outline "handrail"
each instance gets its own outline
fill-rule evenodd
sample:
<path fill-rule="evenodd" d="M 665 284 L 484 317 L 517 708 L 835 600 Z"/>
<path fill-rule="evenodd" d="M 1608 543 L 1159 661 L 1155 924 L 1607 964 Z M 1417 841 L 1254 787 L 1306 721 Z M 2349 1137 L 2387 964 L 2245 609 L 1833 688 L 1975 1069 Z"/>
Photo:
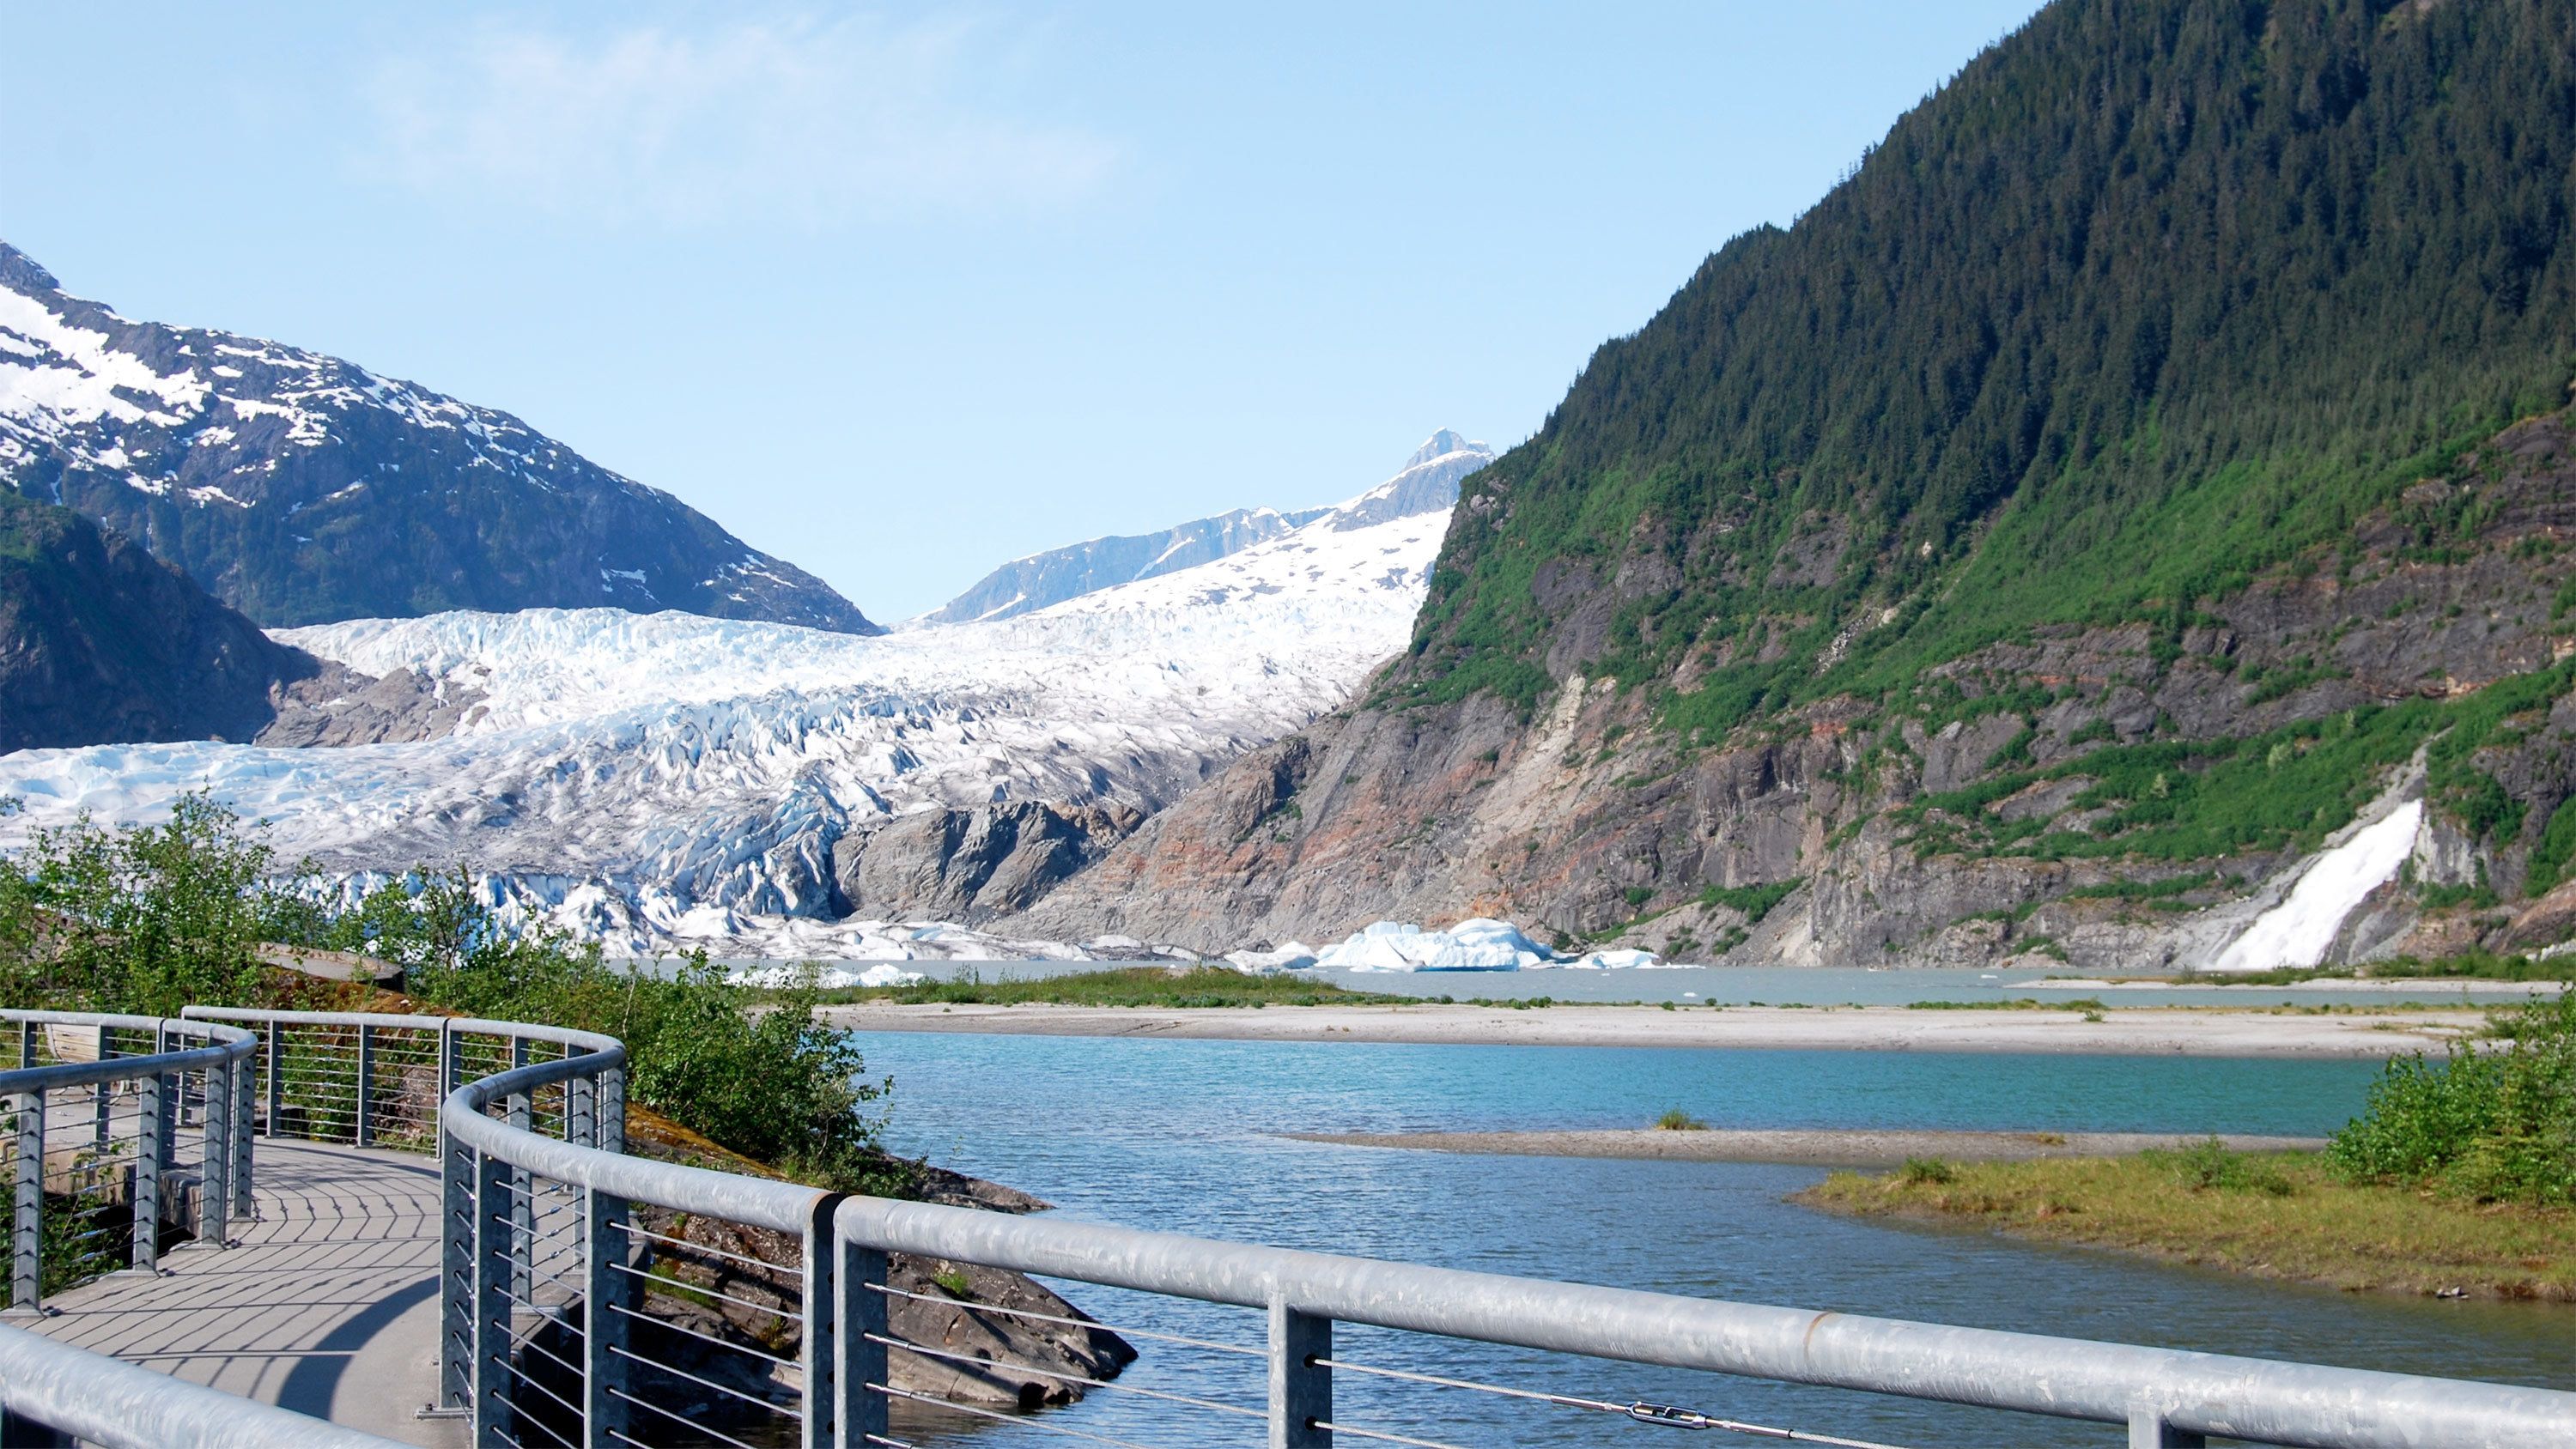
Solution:
<path fill-rule="evenodd" d="M 517 1068 L 458 1087 L 441 1107 L 441 1124 L 452 1140 L 467 1150 L 491 1156 L 549 1180 L 626 1199 L 708 1214 L 778 1232 L 801 1233 L 813 1222 L 818 1204 L 841 1195 L 792 1183 L 608 1152 L 530 1133 L 483 1112 L 492 1103 L 568 1080 L 590 1066 L 586 1059 L 575 1057 Z"/>
<path fill-rule="evenodd" d="M 200 1385 L 0 1324 L 0 1444 L 21 1442 L 7 1430 L 14 1417 L 110 1449 L 401 1449 L 397 1442 Z"/>
<path fill-rule="evenodd" d="M 146 1270 L 158 1265 L 159 1225 L 181 1117 L 186 1073 L 201 1073 L 205 1083 L 196 1236 L 205 1246 L 224 1247 L 229 1219 L 250 1206 L 249 1078 L 242 1067 L 259 1039 L 238 1026 L 208 1021 L 114 1013 L 5 1009 L 0 1019 L 18 1027 L 20 1067 L 0 1072 L 0 1097 L 15 1118 L 14 1180 L 9 1186 L 7 1304 L 18 1310 L 37 1310 L 42 1296 L 49 1092 L 96 1089 L 93 1150 L 106 1158 L 114 1144 L 110 1084 L 134 1083 L 129 1248 L 132 1267 Z M 97 1027 L 102 1047 L 97 1061 L 32 1064 L 39 1027 Z M 149 1033 L 155 1050 L 111 1056 L 108 1033 L 117 1030 Z M 170 1049 L 173 1038 L 187 1033 L 206 1037 L 206 1045 Z"/>
<path fill-rule="evenodd" d="M 443 1217 L 441 1400 L 474 1415 L 478 1442 L 500 1442 L 517 1415 L 559 1413 L 586 1443 L 607 1444 L 653 1404 L 627 1391 L 631 1370 L 689 1371 L 638 1356 L 629 1337 L 658 1248 L 737 1259 L 732 1250 L 646 1230 L 634 1212 L 645 1204 L 792 1237 L 797 1264 L 738 1258 L 739 1265 L 800 1280 L 776 1308 L 745 1300 L 724 1284 L 682 1279 L 662 1287 L 690 1301 L 778 1314 L 802 1332 L 795 1358 L 754 1355 L 793 1372 L 796 1417 L 808 1449 L 884 1441 L 888 1401 L 924 1396 L 894 1387 L 887 1354 L 907 1343 L 889 1327 L 894 1253 L 1263 1310 L 1269 1325 L 1269 1418 L 1273 1445 L 1330 1445 L 1333 1370 L 1378 1371 L 1332 1358 L 1332 1324 L 1348 1322 L 1498 1344 L 2130 1426 L 2132 1444 L 2190 1445 L 2206 1434 L 2268 1444 L 2382 1449 L 2465 1442 L 2511 1449 L 2576 1442 L 2576 1393 L 1747 1304 L 1507 1276 L 875 1198 L 628 1155 L 623 1150 L 624 1045 L 607 1035 L 477 1018 L 188 1008 L 188 1021 L 262 1027 L 273 1075 L 282 1034 L 298 1026 L 356 1030 L 362 1123 L 371 1043 L 387 1032 L 437 1032 Z M 291 1439 L 267 1428 L 199 1440 L 143 1430 L 125 1408 L 71 1427 L 102 1442 L 356 1446 L 367 1439 Z M 466 1037 L 506 1038 L 510 1065 L 457 1081 Z M 0 1334 L 0 1377 L 31 1351 Z M 108 1413 L 50 1398 L 29 1414 Z M 1651 1422 L 1687 1422 L 1687 1412 L 1640 1404 Z M 281 1412 L 213 1395 L 254 1418 Z M 562 1055 L 532 1060 L 530 1042 L 559 1046 Z M 543 1350 L 531 1334 L 560 1332 Z"/>
<path fill-rule="evenodd" d="M 1700 1299 L 1217 1241 L 1096 1224 L 1014 1217 L 930 1204 L 852 1197 L 837 1208 L 834 1229 L 843 1243 L 1249 1308 L 1283 1305 L 1303 1316 L 1568 1353 L 2113 1423 L 2150 1413 L 2168 1428 L 2270 1444 L 2406 1449 L 2434 1443 L 2563 1449 L 2576 1433 L 2576 1393 Z"/>

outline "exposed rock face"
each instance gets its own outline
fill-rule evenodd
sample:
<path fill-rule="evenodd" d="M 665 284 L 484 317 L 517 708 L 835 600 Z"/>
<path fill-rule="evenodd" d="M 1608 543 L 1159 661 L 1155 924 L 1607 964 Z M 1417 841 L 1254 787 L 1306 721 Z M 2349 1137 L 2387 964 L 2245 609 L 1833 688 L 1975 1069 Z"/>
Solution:
<path fill-rule="evenodd" d="M 236 334 L 136 321 L 59 290 L 54 278 L 14 248 L 0 247 L 0 486 L 64 505 L 139 540 L 229 605 L 270 627 L 459 610 L 600 606 L 769 620 L 866 635 L 880 630 L 836 592 L 794 566 L 754 550 L 675 498 L 603 469 L 513 417 L 373 374 L 345 360 Z"/>
<path fill-rule="evenodd" d="M 466 687 L 434 681 L 417 670 L 403 669 L 376 679 L 331 661 L 320 661 L 319 673 L 284 685 L 277 694 L 275 718 L 258 732 L 253 743 L 277 747 L 340 746 L 439 738 L 472 721 L 482 692 Z"/>
<path fill-rule="evenodd" d="M 248 740 L 275 717 L 273 693 L 315 679 L 325 671 L 320 660 L 270 641 L 251 621 L 211 599 L 189 579 L 122 535 L 102 531 L 75 513 L 0 490 L 0 753 L 18 749 L 209 738 Z"/>
<path fill-rule="evenodd" d="M 1796 964 L 1985 965 L 2018 957 L 2088 968 L 2196 966 L 2284 887 L 2293 856 L 2255 848 L 2184 860 L 1945 851 L 1906 808 L 1928 797 L 2034 776 L 1976 808 L 1987 823 L 2081 833 L 2103 812 L 2078 806 L 2093 777 L 2047 773 L 2105 747 L 2173 745 L 2179 771 L 2193 741 L 2225 741 L 2404 701 L 2461 698 L 2488 684 L 2548 669 L 2576 645 L 2553 605 L 2576 574 L 2576 448 L 2561 414 L 2515 425 L 2392 508 L 2357 521 L 2348 552 L 2311 571 L 2272 574 L 2204 606 L 2205 619 L 2164 638 L 2148 626 L 2043 628 L 1937 666 L 1932 676 L 1997 707 L 1929 727 L 1849 700 L 1827 700 L 1715 749 L 1691 749 L 1657 724 L 1645 694 L 1569 671 L 1532 718 L 1484 694 L 1437 706 L 1348 710 L 1246 757 L 1002 930 L 1072 939 L 1112 931 L 1218 952 L 1256 940 L 1327 940 L 1380 918 L 1510 917 L 1586 941 L 1670 947 L 1695 959 Z M 2473 759 L 2509 806 L 2437 801 L 2411 869 L 2348 917 L 2328 959 L 2544 945 L 2576 934 L 2567 887 L 2519 912 L 2424 902 L 2431 887 L 2516 893 L 2549 820 L 2576 792 L 2576 696 L 2560 695 L 2495 735 Z M 2436 556 L 2419 547 L 2411 509 L 2485 520 Z M 1733 887 L 1795 886 L 1757 920 L 1722 899 Z M 1579 659 L 1596 612 L 1577 602 L 1563 613 L 1557 641 Z M 2484 808 L 2520 823 L 2501 839 L 2466 830 L 2456 812 Z M 2396 775 L 2350 781 L 2365 799 Z"/>
<path fill-rule="evenodd" d="M 872 918 L 955 921 L 972 925 L 1023 909 L 1103 855 L 1145 819 L 1141 810 L 1114 803 L 1075 805 L 1023 802 L 956 810 L 931 809 L 903 817 L 872 832 L 841 837 L 831 848 L 831 870 L 848 912 Z"/>

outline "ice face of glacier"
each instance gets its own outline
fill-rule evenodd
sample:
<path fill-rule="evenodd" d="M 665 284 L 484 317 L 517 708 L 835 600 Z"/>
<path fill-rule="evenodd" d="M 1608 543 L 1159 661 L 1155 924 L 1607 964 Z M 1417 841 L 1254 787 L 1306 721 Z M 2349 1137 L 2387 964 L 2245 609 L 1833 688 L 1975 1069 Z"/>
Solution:
<path fill-rule="evenodd" d="M 24 752 L 0 757 L 0 793 L 23 798 L 27 811 L 0 824 L 0 847 L 87 810 L 104 822 L 157 819 L 181 791 L 203 788 L 245 815 L 271 821 L 278 850 L 348 875 L 461 863 L 518 919 L 546 919 L 638 954 L 704 943 L 719 953 L 884 957 L 987 949 L 936 924 L 853 917 L 834 877 L 834 847 L 912 814 L 1032 800 L 1150 814 L 1230 760 L 1335 708 L 1406 639 L 1447 521 L 1444 511 L 1340 530 L 1328 518 L 1203 566 L 1093 593 L 1021 618 L 868 637 L 755 621 L 584 608 L 363 620 L 283 631 L 277 637 L 368 675 L 406 669 L 472 703 L 438 739 L 329 748 L 273 749 L 200 742 Z"/>

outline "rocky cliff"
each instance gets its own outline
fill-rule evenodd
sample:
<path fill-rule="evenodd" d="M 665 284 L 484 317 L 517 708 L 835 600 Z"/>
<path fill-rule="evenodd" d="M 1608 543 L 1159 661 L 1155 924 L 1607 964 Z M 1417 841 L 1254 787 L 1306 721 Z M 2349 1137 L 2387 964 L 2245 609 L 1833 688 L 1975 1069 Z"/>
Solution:
<path fill-rule="evenodd" d="M 0 751 L 190 739 L 333 744 L 422 738 L 440 732 L 473 700 L 470 691 L 447 692 L 408 670 L 378 680 L 281 644 L 123 535 L 101 530 L 70 510 L 38 503 L 0 488 Z"/>
<path fill-rule="evenodd" d="M 517 420 L 318 353 L 235 334 L 137 321 L 61 291 L 53 277 L 17 250 L 0 244 L 0 485 L 71 508 L 136 540 L 265 627 L 454 610 L 602 606 L 769 620 L 864 634 L 877 628 L 837 593 L 796 567 L 752 549 L 673 497 L 607 471 Z"/>
<path fill-rule="evenodd" d="M 2157 5 L 2060 0 L 1899 123 L 1852 177 L 1789 230 L 1760 229 L 1717 252 L 1646 328 L 1604 346 L 1539 435 L 1477 476 L 1453 519 L 1413 641 L 1355 706 L 1248 757 L 1001 930 L 1171 939 L 1203 949 L 1340 934 L 1376 917 L 1512 916 L 1572 941 L 1654 945 L 1694 959 L 1796 963 L 2206 965 L 2258 920 L 2313 937 L 2323 959 L 2544 945 L 2576 928 L 2560 879 L 2576 856 L 2576 701 L 2569 698 L 2576 498 L 2566 407 L 2576 338 L 2576 53 L 2576 6 Z M 2318 861 L 2377 846 L 2380 827 L 2407 832 L 2360 900 L 2324 899 Z"/>

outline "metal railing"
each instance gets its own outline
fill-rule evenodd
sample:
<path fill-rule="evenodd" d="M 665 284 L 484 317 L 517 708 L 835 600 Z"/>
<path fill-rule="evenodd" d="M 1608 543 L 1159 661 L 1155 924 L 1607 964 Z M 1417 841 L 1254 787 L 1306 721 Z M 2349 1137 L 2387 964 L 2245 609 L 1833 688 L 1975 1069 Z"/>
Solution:
<path fill-rule="evenodd" d="M 356 1144 L 434 1148 L 443 1162 L 441 1400 L 471 1420 L 477 1446 L 893 1446 L 958 1417 L 1008 1418 L 1074 1442 L 1138 1442 L 975 1400 L 956 1385 L 1001 1374 L 1119 1396 L 1179 1415 L 1163 1444 L 1225 1443 L 1224 1424 L 1273 1449 L 1353 1442 L 1461 1449 L 1413 1421 L 1375 1421 L 1335 1381 L 1393 1382 L 1673 1426 L 1876 1449 L 1869 1441 L 1735 1421 L 1677 1406 L 1484 1382 L 1335 1350 L 1336 1325 L 2121 1425 L 2133 1446 L 2198 1445 L 2207 1435 L 2265 1444 L 2392 1449 L 2422 1445 L 2561 1446 L 2576 1442 L 2576 1393 L 1740 1304 L 1363 1259 L 835 1193 L 624 1152 L 624 1049 L 607 1036 L 463 1018 L 191 1010 L 190 1019 L 256 1031 L 223 1051 L 245 1070 L 206 1100 L 251 1103 L 264 1130 Z M 942 1339 L 897 1320 L 910 1305 L 1079 1333 L 1102 1327 L 1058 1300 L 980 1300 L 943 1276 L 917 1282 L 921 1262 L 1000 1269 L 1251 1312 L 1241 1340 L 1119 1328 L 1146 1341 L 1227 1356 L 1258 1375 L 1249 1401 L 1228 1402 Z M 132 1427 L 107 1433 L 93 1420 L 77 1432 L 109 1444 L 162 1442 Z M 17 1348 L 0 1331 L 0 1369 Z"/>
<path fill-rule="evenodd" d="M 241 1028 L 205 1021 L 97 1013 L 0 1010 L 13 1066 L 0 1073 L 0 1178 L 11 1186 L 7 1309 L 40 1312 L 48 1278 L 66 1284 L 121 1267 L 149 1271 L 157 1265 L 166 1227 L 192 1233 L 195 1244 L 225 1247 L 229 1220 L 247 1213 L 251 1194 L 244 1066 L 256 1039 Z"/>

